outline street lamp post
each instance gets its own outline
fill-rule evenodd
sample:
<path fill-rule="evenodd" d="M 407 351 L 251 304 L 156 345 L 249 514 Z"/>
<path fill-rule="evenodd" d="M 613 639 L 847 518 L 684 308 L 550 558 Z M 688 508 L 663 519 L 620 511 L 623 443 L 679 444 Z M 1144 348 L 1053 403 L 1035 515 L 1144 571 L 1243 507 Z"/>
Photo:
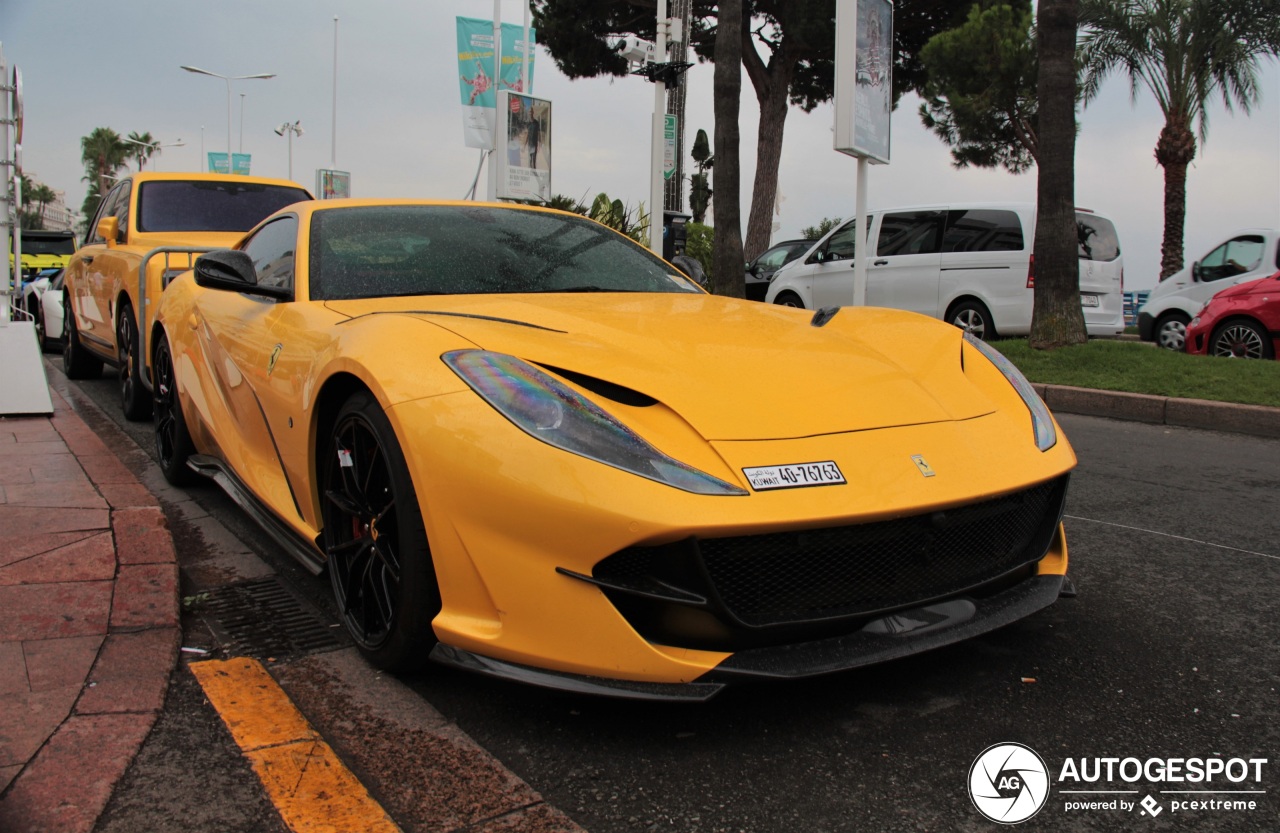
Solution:
<path fill-rule="evenodd" d="M 300 127 L 300 120 L 293 123 L 283 123 L 274 129 L 277 135 L 283 135 L 288 134 L 288 178 L 292 181 L 292 140 L 294 136 L 302 136 L 305 131 Z"/>
<path fill-rule="evenodd" d="M 231 80 L 239 80 L 260 79 L 264 80 L 276 77 L 274 73 L 264 73 L 234 76 L 228 76 L 191 66 L 181 64 L 180 68 L 186 71 L 222 79 L 226 82 L 227 92 L 227 152 L 228 174 L 232 169 L 231 118 Z"/>
<path fill-rule="evenodd" d="M 164 144 L 157 140 L 152 142 L 143 142 L 127 137 L 123 141 L 150 148 L 153 154 L 159 152 L 160 149 L 168 147 L 185 147 L 185 142 L 180 138 L 176 142 Z M 140 159 L 139 164 L 139 170 L 142 170 L 145 163 L 145 159 Z M 158 167 L 153 169 L 158 171 Z"/>

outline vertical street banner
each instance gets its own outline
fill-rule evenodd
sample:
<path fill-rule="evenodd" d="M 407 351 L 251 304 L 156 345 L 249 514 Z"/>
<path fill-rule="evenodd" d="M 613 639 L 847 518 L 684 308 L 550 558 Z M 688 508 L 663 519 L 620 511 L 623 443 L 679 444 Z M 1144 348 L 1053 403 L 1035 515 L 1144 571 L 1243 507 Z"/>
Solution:
<path fill-rule="evenodd" d="M 505 199 L 532 200 L 547 202 L 552 198 L 551 179 L 551 143 L 552 131 L 551 102 L 504 90 L 498 94 L 499 104 L 496 112 L 499 143 L 497 150 L 497 197 Z"/>
<path fill-rule="evenodd" d="M 460 99 L 463 109 L 464 140 L 467 147 L 494 149 L 495 143 L 497 92 L 502 91 L 524 93 L 531 89 L 533 70 L 533 45 L 536 41 L 535 30 L 530 30 L 530 44 L 525 44 L 523 27 L 515 24 L 501 24 L 500 63 L 495 67 L 493 22 L 489 20 L 456 17 Z M 530 57 L 528 81 L 523 76 L 524 52 L 528 48 Z"/>
<path fill-rule="evenodd" d="M 893 6 L 891 0 L 836 0 L 835 126 L 835 150 L 857 157 L 864 157 L 874 162 L 888 164 L 890 160 L 890 119 L 892 96 L 893 36 Z"/>
<path fill-rule="evenodd" d="M 235 153 L 231 154 L 231 163 L 228 167 L 228 154 L 217 152 L 208 152 L 208 171 L 221 174 L 250 175 L 251 165 L 251 154 Z"/>
<path fill-rule="evenodd" d="M 674 114 L 665 114 L 664 129 L 663 134 L 664 138 L 663 155 L 663 174 L 665 180 L 671 180 L 677 169 L 677 162 L 676 158 L 677 146 L 678 115 Z"/>

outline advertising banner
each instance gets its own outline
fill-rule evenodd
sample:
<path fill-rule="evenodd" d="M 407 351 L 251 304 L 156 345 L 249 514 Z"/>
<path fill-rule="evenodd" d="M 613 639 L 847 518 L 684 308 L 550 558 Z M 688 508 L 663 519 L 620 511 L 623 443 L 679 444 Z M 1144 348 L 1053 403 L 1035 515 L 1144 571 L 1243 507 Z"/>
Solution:
<path fill-rule="evenodd" d="M 328 169 L 317 169 L 315 195 L 317 199 L 330 199 L 347 198 L 351 196 L 350 187 L 350 176 L 349 172 Z"/>
<path fill-rule="evenodd" d="M 208 152 L 208 171 L 216 173 L 225 174 L 229 172 L 236 175 L 250 176 L 251 154 L 235 153 L 231 155 L 232 166 L 228 171 L 228 157 L 227 153 Z"/>
<path fill-rule="evenodd" d="M 676 172 L 677 166 L 676 154 L 678 121 L 678 116 L 674 114 L 665 114 L 663 157 L 663 172 L 665 180 L 670 180 Z"/>
<path fill-rule="evenodd" d="M 835 150 L 885 164 L 890 162 L 890 118 L 892 94 L 893 34 L 893 7 L 890 0 L 837 0 L 836 11 L 837 15 L 835 85 Z"/>
<path fill-rule="evenodd" d="M 488 20 L 457 17 L 457 30 L 460 101 L 463 107 L 464 139 L 466 146 L 484 149 L 494 149 L 497 95 L 502 89 L 522 93 L 531 88 L 523 77 L 524 50 L 530 49 L 530 85 L 533 73 L 533 57 L 532 44 L 536 43 L 535 30 L 530 30 L 531 44 L 524 44 L 524 27 L 514 24 L 501 24 L 500 65 L 495 69 L 494 53 L 493 22 Z"/>
<path fill-rule="evenodd" d="M 537 200 L 547 203 L 551 198 L 551 139 L 552 135 L 551 102 L 508 91 L 500 91 L 497 111 L 499 146 L 497 150 L 497 197 L 508 199 Z"/>

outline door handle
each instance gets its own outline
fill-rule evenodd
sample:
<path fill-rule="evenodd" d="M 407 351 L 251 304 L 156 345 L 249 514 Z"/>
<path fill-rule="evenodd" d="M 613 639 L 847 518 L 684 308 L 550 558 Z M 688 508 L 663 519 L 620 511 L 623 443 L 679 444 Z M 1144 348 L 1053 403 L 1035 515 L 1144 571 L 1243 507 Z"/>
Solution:
<path fill-rule="evenodd" d="M 94 259 L 94 255 L 83 255 L 81 259 L 86 264 L 91 264 Z"/>
<path fill-rule="evenodd" d="M 889 261 L 883 259 L 873 261 L 873 265 L 878 266 L 888 265 Z"/>

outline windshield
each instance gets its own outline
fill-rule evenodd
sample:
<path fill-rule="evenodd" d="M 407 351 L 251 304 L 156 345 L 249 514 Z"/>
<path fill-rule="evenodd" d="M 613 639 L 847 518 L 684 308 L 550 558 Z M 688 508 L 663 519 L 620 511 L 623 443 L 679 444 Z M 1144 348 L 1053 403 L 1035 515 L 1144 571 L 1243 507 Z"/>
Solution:
<path fill-rule="evenodd" d="M 598 223 L 569 214 L 478 206 L 403 205 L 355 207 L 316 211 L 312 218 L 310 252 L 310 297 L 319 300 L 417 295 L 558 292 L 701 292 L 687 278 L 640 246 Z"/>
<path fill-rule="evenodd" d="M 181 181 L 161 180 L 141 183 L 138 199 L 137 230 L 141 232 L 245 232 L 279 209 L 291 204 L 312 198 L 303 188 L 249 182 L 221 181 Z"/>
<path fill-rule="evenodd" d="M 23 231 L 21 240 L 23 255 L 71 255 L 75 253 L 75 237 L 69 233 L 64 235 L 34 234 L 29 231 Z"/>

